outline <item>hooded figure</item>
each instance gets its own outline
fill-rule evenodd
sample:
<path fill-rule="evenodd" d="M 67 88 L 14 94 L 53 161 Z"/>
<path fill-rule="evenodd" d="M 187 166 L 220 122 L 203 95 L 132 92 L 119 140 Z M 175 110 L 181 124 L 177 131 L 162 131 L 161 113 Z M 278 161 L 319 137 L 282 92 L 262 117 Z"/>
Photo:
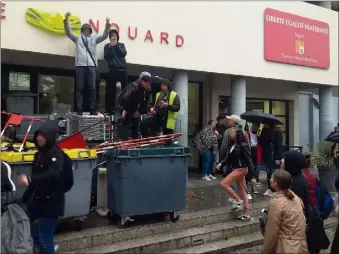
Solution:
<path fill-rule="evenodd" d="M 151 74 L 147 72 L 142 72 L 137 80 L 131 83 L 124 88 L 121 92 L 118 101 L 119 106 L 123 108 L 122 116 L 124 119 L 124 123 L 125 127 L 124 130 L 131 128 L 131 133 L 132 139 L 136 139 L 138 136 L 138 130 L 140 111 L 140 106 L 144 100 L 146 91 L 150 91 L 151 87 Z M 129 134 L 125 133 L 123 136 L 123 139 L 127 139 Z"/>
<path fill-rule="evenodd" d="M 120 37 L 118 32 L 115 28 L 109 31 L 109 36 L 110 42 L 105 45 L 104 50 L 104 57 L 108 64 L 109 70 L 109 82 L 106 86 L 106 94 L 105 92 L 106 100 L 106 112 L 112 113 L 115 107 L 116 99 L 116 86 L 117 82 L 121 82 L 121 89 L 124 89 L 128 81 L 128 78 L 126 70 L 126 60 L 125 58 L 127 54 L 126 48 L 124 43 L 119 42 Z"/>
<path fill-rule="evenodd" d="M 59 217 L 63 216 L 64 212 L 65 198 L 64 190 L 65 178 L 64 170 L 65 156 L 63 152 L 56 144 L 56 125 L 54 121 L 41 126 L 34 134 L 34 142 L 38 150 L 34 158 L 32 165 L 32 173 L 30 177 L 24 176 L 19 176 L 27 179 L 28 188 L 23 196 L 23 202 L 27 204 L 28 214 L 32 223 L 31 227 L 33 242 L 36 246 L 40 248 L 40 253 L 54 253 L 54 233 Z M 34 223 L 37 219 L 40 223 Z"/>
<path fill-rule="evenodd" d="M 100 35 L 92 35 L 92 29 L 89 24 L 83 24 L 81 28 L 81 34 L 78 36 L 74 34 L 71 29 L 69 24 L 68 19 L 71 14 L 69 12 L 65 14 L 64 27 L 66 35 L 76 44 L 75 62 L 76 72 L 76 95 L 77 111 L 79 115 L 83 115 L 83 94 L 85 85 L 89 86 L 85 89 L 89 92 L 89 103 L 90 113 L 96 115 L 96 84 L 98 76 L 97 67 L 98 65 L 96 53 L 96 45 L 104 41 L 108 36 L 108 32 L 110 27 L 109 18 L 106 18 L 106 23 L 104 32 Z"/>
<path fill-rule="evenodd" d="M 305 217 L 308 218 L 312 215 L 310 204 L 310 201 L 308 184 L 302 173 L 302 170 L 305 166 L 305 158 L 303 154 L 299 152 L 295 151 L 289 151 L 284 154 L 284 169 L 290 173 L 292 177 L 292 184 L 291 189 L 302 201 L 304 205 L 305 213 Z"/>
<path fill-rule="evenodd" d="M 155 99 L 154 107 L 150 109 L 150 113 L 154 116 L 143 121 L 142 121 L 140 129 L 142 137 L 145 138 L 149 136 L 149 131 L 151 128 L 152 132 L 151 135 L 154 136 L 158 134 L 161 128 L 164 135 L 173 133 L 175 126 L 177 115 L 180 109 L 180 99 L 176 92 L 172 91 L 172 85 L 171 81 L 167 79 L 163 79 L 161 83 L 161 91 L 156 94 Z"/>
<path fill-rule="evenodd" d="M 64 159 L 64 153 L 56 144 L 56 138 L 57 134 L 56 127 L 54 122 L 51 122 L 43 125 L 34 133 L 33 139 L 38 151 L 35 155 L 32 167 L 32 173 L 29 179 L 29 185 L 23 197 L 24 204 L 31 198 L 33 211 L 31 211 L 35 216 L 42 217 L 58 217 L 63 215 L 64 209 L 64 179 L 63 175 Z M 45 143 L 43 146 L 38 139 L 45 139 Z"/>

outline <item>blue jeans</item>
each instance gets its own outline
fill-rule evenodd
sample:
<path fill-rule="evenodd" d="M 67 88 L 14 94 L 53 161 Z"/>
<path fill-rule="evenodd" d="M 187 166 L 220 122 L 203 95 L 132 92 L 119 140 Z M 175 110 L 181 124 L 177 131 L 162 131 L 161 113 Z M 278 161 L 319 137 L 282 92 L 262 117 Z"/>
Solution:
<path fill-rule="evenodd" d="M 267 182 L 268 188 L 272 190 L 273 192 L 273 189 L 271 187 L 270 180 L 274 171 L 275 171 L 276 167 L 275 161 L 271 158 L 263 158 L 263 160 L 265 167 L 267 175 Z"/>
<path fill-rule="evenodd" d="M 207 176 L 211 175 L 213 170 L 213 152 L 209 150 L 202 154 L 202 166 L 203 174 Z"/>
<path fill-rule="evenodd" d="M 40 250 L 40 253 L 45 254 L 53 254 L 55 253 L 54 244 L 54 233 L 57 225 L 58 219 L 59 218 L 39 218 L 35 221 L 39 223 L 36 223 L 31 220 L 31 237 L 32 235 L 34 245 L 39 246 Z"/>

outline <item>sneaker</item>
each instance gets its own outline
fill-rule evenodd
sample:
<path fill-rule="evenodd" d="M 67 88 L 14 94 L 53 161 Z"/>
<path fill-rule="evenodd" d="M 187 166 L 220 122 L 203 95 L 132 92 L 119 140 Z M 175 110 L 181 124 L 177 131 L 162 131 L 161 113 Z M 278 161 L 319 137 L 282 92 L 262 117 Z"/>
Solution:
<path fill-rule="evenodd" d="M 251 220 L 251 216 L 246 215 L 242 215 L 236 218 L 238 219 L 236 220 L 247 221 Z"/>
<path fill-rule="evenodd" d="M 234 201 L 234 197 L 233 199 L 232 197 L 228 199 L 228 202 L 232 204 L 233 204 L 235 200 Z"/>
<path fill-rule="evenodd" d="M 233 201 L 232 207 L 232 211 L 238 211 L 242 209 L 243 207 L 243 201 Z"/>
<path fill-rule="evenodd" d="M 249 192 L 247 195 L 247 199 L 250 200 L 252 200 L 252 196 Z"/>
<path fill-rule="evenodd" d="M 207 176 L 212 180 L 216 180 L 217 178 L 215 176 L 211 175 Z"/>
<path fill-rule="evenodd" d="M 205 175 L 205 176 L 202 177 L 202 179 L 207 181 L 211 181 L 211 179 L 209 177 Z"/>
<path fill-rule="evenodd" d="M 272 197 L 273 192 L 269 189 L 267 190 L 266 191 L 263 195 L 265 196 Z"/>

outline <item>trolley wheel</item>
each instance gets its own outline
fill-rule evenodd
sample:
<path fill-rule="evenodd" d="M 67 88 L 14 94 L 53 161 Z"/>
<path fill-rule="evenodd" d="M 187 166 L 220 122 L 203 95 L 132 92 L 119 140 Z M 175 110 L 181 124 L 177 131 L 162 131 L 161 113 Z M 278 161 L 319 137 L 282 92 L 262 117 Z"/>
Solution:
<path fill-rule="evenodd" d="M 175 212 L 171 212 L 170 211 L 169 216 L 170 221 L 175 222 L 177 222 L 179 220 L 180 216 L 180 215 Z"/>
<path fill-rule="evenodd" d="M 79 231 L 83 229 L 83 221 L 78 220 L 74 222 L 75 224 L 75 228 L 78 232 Z"/>

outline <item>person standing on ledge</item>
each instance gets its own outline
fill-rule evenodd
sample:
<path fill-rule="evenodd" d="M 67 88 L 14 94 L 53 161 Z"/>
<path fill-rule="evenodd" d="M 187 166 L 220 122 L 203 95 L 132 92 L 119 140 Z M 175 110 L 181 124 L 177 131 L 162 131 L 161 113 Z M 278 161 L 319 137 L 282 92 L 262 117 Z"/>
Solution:
<path fill-rule="evenodd" d="M 127 54 L 126 48 L 124 44 L 119 42 L 120 37 L 118 32 L 115 28 L 109 31 L 109 36 L 110 42 L 105 45 L 104 50 L 104 57 L 108 64 L 109 70 L 109 83 L 106 87 L 105 95 L 106 107 L 106 112 L 112 113 L 116 105 L 116 86 L 117 82 L 121 82 L 121 90 L 124 89 L 128 81 L 126 70 L 126 60 L 125 58 Z"/>
<path fill-rule="evenodd" d="M 88 86 L 89 98 L 90 115 L 96 115 L 96 81 L 98 73 L 97 69 L 98 63 L 96 56 L 96 46 L 107 38 L 110 26 L 109 19 L 107 16 L 106 21 L 105 29 L 102 35 L 92 35 L 92 29 L 89 24 L 86 23 L 82 25 L 81 30 L 81 34 L 78 36 L 72 33 L 72 31 L 68 22 L 68 19 L 71 15 L 70 11 L 65 14 L 64 27 L 66 34 L 76 45 L 75 70 L 76 68 L 76 95 L 77 111 L 78 115 L 83 115 L 83 93 L 85 84 Z"/>

